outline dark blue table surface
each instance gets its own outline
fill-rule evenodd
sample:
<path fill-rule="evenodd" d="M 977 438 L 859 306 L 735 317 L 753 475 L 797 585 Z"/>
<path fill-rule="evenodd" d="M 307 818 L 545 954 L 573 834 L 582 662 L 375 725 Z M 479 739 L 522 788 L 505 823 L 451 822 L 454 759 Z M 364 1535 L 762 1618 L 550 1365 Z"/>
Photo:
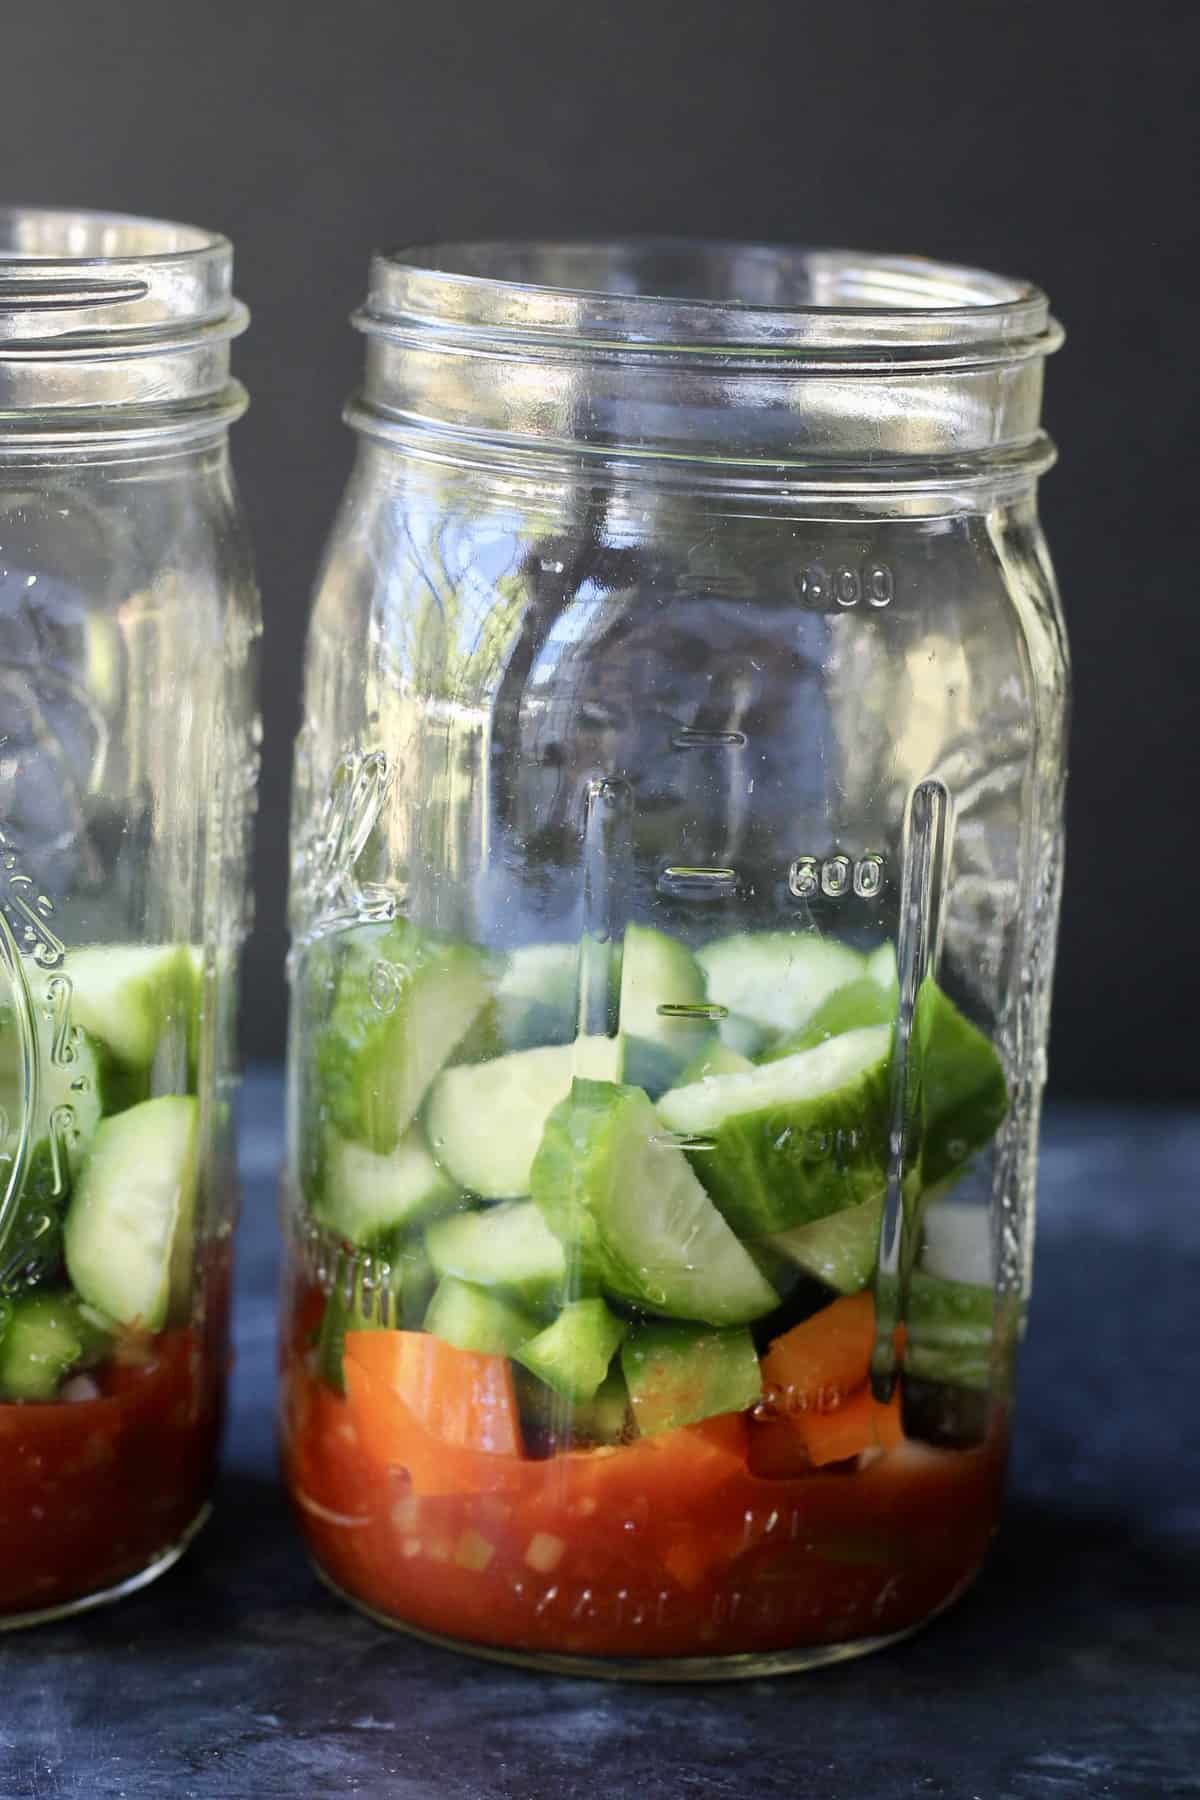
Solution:
<path fill-rule="evenodd" d="M 1037 1286 L 1022 1371 L 1016 1450 L 1004 1530 L 985 1576 L 957 1607 L 913 1640 L 881 1656 L 799 1677 L 707 1688 L 640 1688 L 536 1676 L 439 1651 L 378 1628 L 333 1600 L 312 1575 L 286 1514 L 276 1476 L 272 1424 L 276 1257 L 274 1206 L 281 1108 L 278 1078 L 258 1072 L 245 1083 L 242 1140 L 244 1195 L 231 1421 L 214 1519 L 176 1570 L 120 1606 L 0 1640 L 0 1795 L 5 1800 L 274 1800 L 356 1795 L 405 1800 L 898 1800 L 1164 1800 L 1200 1790 L 1200 1117 L 1072 1108 L 1049 1115 L 1043 1148 Z"/>

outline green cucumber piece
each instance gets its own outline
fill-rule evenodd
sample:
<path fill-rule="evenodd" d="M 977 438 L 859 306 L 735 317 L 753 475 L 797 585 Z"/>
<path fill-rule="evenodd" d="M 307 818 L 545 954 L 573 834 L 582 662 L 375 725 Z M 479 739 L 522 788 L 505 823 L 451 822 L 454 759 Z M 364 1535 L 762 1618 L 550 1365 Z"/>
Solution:
<path fill-rule="evenodd" d="M 911 1275 L 906 1320 L 907 1329 L 904 1362 L 905 1373 L 917 1379 L 981 1391 L 990 1385 L 994 1303 L 991 1287 L 935 1277 L 918 1269 Z"/>
<path fill-rule="evenodd" d="M 41 1139 L 31 1150 L 20 1192 L 8 1231 L 0 1247 L 0 1268 L 8 1279 L 19 1274 L 29 1285 L 41 1281 L 56 1272 L 62 1260 L 63 1222 L 69 1197 L 69 1188 L 65 1180 L 57 1180 L 53 1152 L 49 1139 Z"/>
<path fill-rule="evenodd" d="M 623 1045 L 620 1038 L 583 1037 L 570 1044 L 515 1052 L 480 1063 L 444 1069 L 433 1085 L 425 1120 L 434 1154 L 460 1186 L 486 1199 L 522 1197 L 530 1193 L 530 1170 L 550 1111 L 565 1097 L 576 1074 L 611 1080 L 620 1076 Z"/>
<path fill-rule="evenodd" d="M 101 1359 L 111 1341 L 101 1322 L 82 1307 L 74 1295 L 67 1293 L 36 1293 L 13 1300 L 7 1327 L 0 1336 L 0 1398 L 11 1401 L 46 1402 L 53 1400 L 66 1376 Z"/>
<path fill-rule="evenodd" d="M 310 1209 L 314 1217 L 346 1241 L 362 1246 L 373 1246 L 402 1228 L 422 1223 L 456 1205 L 460 1192 L 434 1159 L 419 1125 L 413 1125 L 392 1151 L 381 1155 L 332 1131 L 327 1139 L 322 1181 Z"/>
<path fill-rule="evenodd" d="M 534 1309 L 562 1297 L 567 1277 L 567 1264 L 560 1241 L 549 1229 L 538 1207 L 527 1199 L 454 1214 L 426 1227 L 425 1244 L 433 1269 L 440 1278 L 450 1275 L 481 1286 L 506 1288 Z"/>
<path fill-rule="evenodd" d="M 931 978 L 925 979 L 918 994 L 911 1038 L 919 1061 L 922 1121 L 921 1176 L 926 1187 L 939 1182 L 961 1168 L 970 1156 L 992 1138 L 1007 1112 L 1008 1096 L 1002 1064 L 989 1039 L 969 1021 Z"/>
<path fill-rule="evenodd" d="M 590 1298 L 569 1303 L 549 1326 L 520 1345 L 513 1353 L 515 1359 L 557 1393 L 574 1402 L 592 1401 L 607 1376 L 612 1359 L 629 1326 L 611 1312 L 602 1299 Z"/>
<path fill-rule="evenodd" d="M 812 1048 L 847 1031 L 894 1022 L 899 998 L 869 977 L 861 977 L 835 990 L 817 1008 L 806 1025 L 801 1030 L 782 1039 L 766 1051 L 761 1060 L 765 1063 Z"/>
<path fill-rule="evenodd" d="M 751 1060 L 724 1042 L 714 1035 L 696 1054 L 679 1075 L 678 1086 L 686 1086 L 711 1076 L 749 1072 L 755 1067 Z"/>
<path fill-rule="evenodd" d="M 533 1198 L 586 1282 L 618 1298 L 669 1316 L 719 1324 L 742 1323 L 773 1310 L 779 1299 L 704 1191 L 682 1151 L 670 1141 L 654 1108 L 640 1088 L 577 1079 L 568 1097 L 551 1113 L 532 1171 Z"/>
<path fill-rule="evenodd" d="M 496 1004 L 500 1037 L 506 1049 L 519 1050 L 544 1045 L 564 1045 L 576 1036 L 580 949 L 578 942 L 555 942 L 522 946 L 511 951 L 496 983 Z"/>
<path fill-rule="evenodd" d="M 576 1403 L 570 1416 L 572 1433 L 576 1439 L 598 1444 L 615 1444 L 627 1441 L 636 1434 L 632 1418 L 628 1388 L 618 1359 L 610 1368 L 608 1375 L 590 1399 Z"/>
<path fill-rule="evenodd" d="M 761 1369 L 751 1333 L 745 1327 L 713 1330 L 674 1324 L 647 1324 L 631 1335 L 621 1347 L 621 1363 L 639 1433 L 652 1436 L 713 1417 L 743 1411 L 755 1405 L 763 1395 Z"/>
<path fill-rule="evenodd" d="M 96 945 L 69 952 L 64 970 L 71 983 L 70 1008 L 71 1021 L 104 1045 L 124 1067 L 135 1070 L 149 1069 L 166 1025 L 175 1017 L 189 1026 L 195 1014 L 195 979 L 189 949 L 178 945 Z"/>
<path fill-rule="evenodd" d="M 764 1040 L 800 1031 L 830 992 L 863 975 L 863 959 L 856 951 L 814 933 L 781 931 L 752 934 L 735 934 L 710 943 L 697 954 L 704 971 L 709 1001 L 725 1006 L 738 1021 L 749 1019 L 759 1030 Z M 743 1031 L 726 1020 L 722 1022 L 721 1038 L 747 1053 Z"/>
<path fill-rule="evenodd" d="M 141 1103 L 100 1123 L 71 1200 L 63 1235 L 68 1275 L 81 1298 L 119 1323 L 160 1330 L 171 1313 L 185 1313 L 190 1293 L 196 1179 L 198 1102 L 190 1096 L 167 1096 Z"/>
<path fill-rule="evenodd" d="M 623 941 L 619 1011 L 620 1029 L 626 1040 L 625 1080 L 646 1089 L 652 1099 L 677 1079 L 680 1070 L 697 1054 L 710 1032 L 708 1020 L 664 1015 L 659 1010 L 664 1005 L 704 1005 L 706 998 L 705 974 L 687 946 L 660 930 L 634 923 L 626 927 Z"/>
<path fill-rule="evenodd" d="M 991 1288 L 993 1263 L 992 1224 L 989 1208 L 985 1205 L 943 1197 L 943 1192 L 935 1189 L 922 1196 L 921 1218 L 923 1241 L 920 1261 L 924 1270 L 932 1276 Z"/>
<path fill-rule="evenodd" d="M 885 1186 L 891 1029 L 877 1026 L 850 1032 L 747 1073 L 713 1077 L 667 1093 L 658 1104 L 661 1117 L 672 1130 L 699 1141 L 691 1154 L 696 1171 L 726 1219 L 744 1237 L 759 1239 L 879 1196 Z"/>
<path fill-rule="evenodd" d="M 540 1331 L 538 1320 L 503 1294 L 491 1289 L 450 1276 L 443 1276 L 435 1290 L 424 1320 L 424 1330 L 457 1348 L 488 1355 L 516 1356 L 523 1345 Z"/>
<path fill-rule="evenodd" d="M 768 1237 L 764 1242 L 791 1263 L 841 1294 L 859 1293 L 870 1281 L 876 1267 L 883 1200 L 882 1191 L 879 1196 L 845 1208 L 828 1216 Z"/>
<path fill-rule="evenodd" d="M 321 1103 L 341 1136 L 363 1143 L 381 1156 L 394 1149 L 416 1116 L 436 1075 L 491 1002 L 491 966 L 485 954 L 474 946 L 423 931 L 403 920 L 384 926 L 368 926 L 344 934 L 335 951 L 335 995 L 328 1019 L 319 1032 L 315 1057 Z M 314 962 L 314 977 L 325 978 L 325 958 Z"/>

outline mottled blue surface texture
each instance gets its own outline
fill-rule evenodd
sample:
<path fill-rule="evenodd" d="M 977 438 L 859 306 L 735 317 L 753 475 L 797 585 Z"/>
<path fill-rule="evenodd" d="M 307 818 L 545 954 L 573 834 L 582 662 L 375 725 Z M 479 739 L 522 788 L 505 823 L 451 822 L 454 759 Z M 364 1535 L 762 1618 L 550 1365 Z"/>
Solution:
<path fill-rule="evenodd" d="M 274 1185 L 279 1153 L 279 1082 L 261 1075 L 247 1083 L 242 1145 L 245 1179 L 233 1411 L 215 1519 L 181 1566 L 139 1597 L 76 1622 L 0 1640 L 0 1795 L 6 1800 L 191 1800 L 192 1796 L 300 1800 L 352 1794 L 401 1800 L 892 1800 L 1163 1800 L 1200 1791 L 1200 1118 L 1075 1109 L 1052 1114 L 1045 1131 L 1036 1299 L 1023 1363 L 1015 1461 L 1004 1531 L 985 1577 L 957 1608 L 909 1643 L 877 1658 L 784 1680 L 702 1689 L 637 1689 L 528 1675 L 436 1651 L 378 1629 L 328 1597 L 308 1568 L 276 1485 L 272 1423 L 275 1277 Z"/>

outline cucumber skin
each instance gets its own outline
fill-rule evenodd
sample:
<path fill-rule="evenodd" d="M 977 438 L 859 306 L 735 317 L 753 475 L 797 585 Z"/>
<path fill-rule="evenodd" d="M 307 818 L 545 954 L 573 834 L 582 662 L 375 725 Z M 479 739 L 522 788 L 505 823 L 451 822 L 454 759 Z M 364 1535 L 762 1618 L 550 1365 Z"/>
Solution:
<path fill-rule="evenodd" d="M 922 1129 L 921 1170 L 923 1185 L 930 1186 L 945 1179 L 994 1136 L 1008 1111 L 1008 1093 L 1002 1064 L 989 1039 L 974 1026 L 931 978 L 926 978 L 917 997 L 912 1036 L 920 1060 Z"/>
<path fill-rule="evenodd" d="M 322 1106 L 342 1136 L 362 1143 L 380 1155 L 391 1151 L 418 1112 L 437 1073 L 491 1003 L 491 965 L 486 953 L 472 945 L 421 930 L 403 920 L 358 930 L 333 947 L 335 996 L 327 1021 L 319 1030 L 315 1054 L 317 1086 Z M 450 1013 L 443 1043 L 426 1068 L 418 1066 L 424 1034 L 410 1025 L 411 1008 L 419 996 L 425 1004 L 439 986 L 461 1003 Z M 380 1011 L 371 997 L 371 970 L 381 959 L 409 972 L 412 991 L 402 991 L 391 1012 Z M 309 979 L 329 980 L 329 955 L 310 953 L 314 960 Z"/>
<path fill-rule="evenodd" d="M 653 1436 L 714 1417 L 741 1412 L 755 1405 L 762 1396 L 761 1367 L 750 1331 L 743 1326 L 716 1330 L 669 1324 L 648 1324 L 635 1331 L 621 1347 L 621 1364 L 629 1391 L 634 1419 L 642 1436 Z"/>
<path fill-rule="evenodd" d="M 889 1059 L 887 1055 L 840 1090 L 791 1103 L 775 1101 L 761 1109 L 732 1115 L 702 1135 L 714 1147 L 688 1152 L 696 1172 L 720 1211 L 740 1237 L 758 1240 L 878 1197 L 886 1181 L 888 1126 L 890 1100 Z M 663 1103 L 663 1118 L 674 1124 L 669 1104 Z M 818 1047 L 801 1055 L 820 1054 Z"/>

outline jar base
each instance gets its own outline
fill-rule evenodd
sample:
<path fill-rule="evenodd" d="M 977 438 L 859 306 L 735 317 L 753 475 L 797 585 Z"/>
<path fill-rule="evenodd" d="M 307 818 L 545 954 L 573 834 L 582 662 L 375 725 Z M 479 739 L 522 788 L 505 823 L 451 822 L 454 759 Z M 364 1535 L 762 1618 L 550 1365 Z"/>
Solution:
<path fill-rule="evenodd" d="M 184 1529 L 177 1541 L 147 1566 L 115 1584 L 51 1606 L 0 1617 L 0 1633 L 57 1621 L 116 1602 L 137 1592 L 154 1581 L 178 1562 L 210 1517 L 212 1510 L 211 1503 L 205 1503 Z"/>
<path fill-rule="evenodd" d="M 381 1626 L 439 1648 L 539 1673 L 651 1684 L 718 1682 L 794 1674 L 864 1657 L 909 1639 L 955 1604 L 972 1586 L 979 1571 L 974 1569 L 928 1616 L 896 1632 L 838 1643 L 771 1652 L 688 1657 L 635 1658 L 629 1657 L 595 1657 L 501 1648 L 431 1632 L 379 1611 L 338 1585 L 314 1557 L 309 1560 L 320 1581 L 333 1595 Z"/>

